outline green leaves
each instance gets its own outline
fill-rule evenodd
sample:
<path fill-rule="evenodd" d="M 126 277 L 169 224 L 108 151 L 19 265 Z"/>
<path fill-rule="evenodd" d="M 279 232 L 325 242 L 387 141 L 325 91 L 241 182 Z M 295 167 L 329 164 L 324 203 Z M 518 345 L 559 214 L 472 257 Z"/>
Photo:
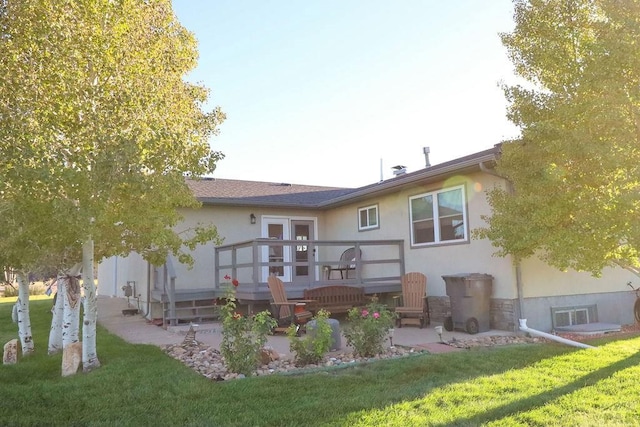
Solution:
<path fill-rule="evenodd" d="M 96 240 L 96 258 L 138 251 L 156 260 L 170 252 L 178 254 L 183 246 L 183 238 L 171 229 L 180 219 L 177 208 L 198 206 L 184 182 L 185 176 L 200 176 L 212 172 L 222 154 L 211 150 L 209 140 L 225 117 L 221 110 L 203 111 L 202 107 L 208 96 L 208 89 L 184 81 L 182 77 L 196 65 L 197 51 L 195 39 L 176 19 L 169 0 L 142 2 L 131 0 L 27 0 L 6 3 L 0 17 L 0 193 L 12 214 L 1 219 L 3 234 L 11 235 L 12 245 L 0 243 L 0 249 L 14 251 L 17 242 L 39 249 L 28 257 L 20 256 L 27 264 L 37 263 L 43 253 L 73 252 L 91 234 Z M 216 237 L 215 232 L 197 233 L 199 241 Z"/>
<path fill-rule="evenodd" d="M 561 269 L 571 268 L 588 271 L 596 275 L 606 266 L 614 263 L 626 266 L 637 265 L 640 225 L 636 219 L 640 200 L 640 42 L 640 2 L 607 0 L 516 0 L 514 18 L 517 24 L 513 33 L 501 35 L 518 73 L 532 84 L 527 87 L 505 87 L 505 93 L 510 103 L 509 118 L 523 130 L 520 140 L 504 142 L 498 170 L 512 182 L 513 191 L 496 189 L 488 196 L 495 213 L 487 221 L 490 227 L 476 232 L 476 236 L 490 238 L 500 249 L 498 253 L 522 258 L 538 254 L 549 263 Z"/>

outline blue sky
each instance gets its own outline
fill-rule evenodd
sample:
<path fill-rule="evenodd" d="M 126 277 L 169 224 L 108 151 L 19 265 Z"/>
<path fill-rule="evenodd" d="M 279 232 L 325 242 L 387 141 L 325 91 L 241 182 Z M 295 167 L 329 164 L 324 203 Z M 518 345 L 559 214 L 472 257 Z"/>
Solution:
<path fill-rule="evenodd" d="M 505 117 L 506 102 L 499 81 L 513 82 L 512 67 L 497 34 L 512 31 L 512 0 L 295 0 L 173 0 L 174 11 L 183 25 L 194 33 L 199 43 L 199 66 L 186 78 L 201 83 L 211 89 L 210 106 L 219 105 L 228 116 L 211 143 L 213 148 L 225 154 L 214 175 L 219 178 L 283 182 L 298 184 L 356 187 L 377 182 L 392 177 L 392 166 L 403 164 L 411 172 L 424 167 L 423 147 L 429 146 L 432 165 L 489 148 L 507 138 L 517 135 L 517 130 Z"/>

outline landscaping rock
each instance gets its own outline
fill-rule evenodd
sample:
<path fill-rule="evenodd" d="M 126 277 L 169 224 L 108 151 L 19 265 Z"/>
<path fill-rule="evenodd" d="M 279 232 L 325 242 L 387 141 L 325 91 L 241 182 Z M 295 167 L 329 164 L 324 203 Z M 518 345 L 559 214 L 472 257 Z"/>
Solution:
<path fill-rule="evenodd" d="M 321 362 L 303 367 L 296 367 L 293 358 L 285 358 L 270 347 L 265 347 L 261 353 L 262 364 L 254 375 L 259 376 L 283 373 L 292 373 L 309 371 L 329 367 L 402 357 L 414 354 L 428 352 L 423 348 L 397 345 L 388 347 L 384 353 L 371 358 L 356 357 L 351 351 L 334 352 L 327 354 Z M 200 343 L 191 346 L 179 345 L 167 345 L 162 347 L 163 351 L 211 380 L 217 381 L 244 378 L 244 376 L 228 372 L 223 358 L 218 350 Z M 495 336 L 475 337 L 463 340 L 455 339 L 442 343 L 456 348 L 465 349 L 517 344 L 532 344 L 549 342 L 543 338 L 520 335 L 516 336 Z"/>
<path fill-rule="evenodd" d="M 10 364 L 16 364 L 18 359 L 18 339 L 13 339 L 4 344 L 3 353 L 3 364 L 7 365 Z"/>

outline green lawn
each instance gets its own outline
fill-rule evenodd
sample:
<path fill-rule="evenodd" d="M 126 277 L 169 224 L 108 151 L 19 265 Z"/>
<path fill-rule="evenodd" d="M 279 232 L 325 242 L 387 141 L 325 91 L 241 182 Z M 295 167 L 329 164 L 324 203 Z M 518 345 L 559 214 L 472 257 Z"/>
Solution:
<path fill-rule="evenodd" d="M 95 372 L 60 378 L 61 356 L 46 356 L 51 300 L 31 302 L 32 322 L 37 354 L 20 360 L 17 365 L 0 366 L 0 425 L 46 425 L 167 426 L 201 425 L 220 426 L 409 426 L 452 425 L 625 426 L 640 425 L 640 336 L 596 341 L 597 350 L 584 350 L 558 344 L 513 346 L 479 349 L 440 355 L 422 355 L 305 375 L 271 376 L 213 383 L 167 356 L 154 346 L 129 344 L 103 329 L 98 329 L 98 354 L 103 366 Z M 0 299 L 0 343 L 17 336 L 17 326 L 10 321 L 11 303 Z"/>

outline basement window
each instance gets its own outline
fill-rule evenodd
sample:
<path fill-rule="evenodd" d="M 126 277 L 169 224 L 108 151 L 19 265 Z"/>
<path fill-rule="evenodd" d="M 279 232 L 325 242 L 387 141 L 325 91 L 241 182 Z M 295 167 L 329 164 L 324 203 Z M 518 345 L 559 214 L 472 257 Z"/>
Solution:
<path fill-rule="evenodd" d="M 567 326 L 585 324 L 597 322 L 597 306 L 595 305 L 562 307 L 552 307 L 551 311 L 553 328 Z"/>

